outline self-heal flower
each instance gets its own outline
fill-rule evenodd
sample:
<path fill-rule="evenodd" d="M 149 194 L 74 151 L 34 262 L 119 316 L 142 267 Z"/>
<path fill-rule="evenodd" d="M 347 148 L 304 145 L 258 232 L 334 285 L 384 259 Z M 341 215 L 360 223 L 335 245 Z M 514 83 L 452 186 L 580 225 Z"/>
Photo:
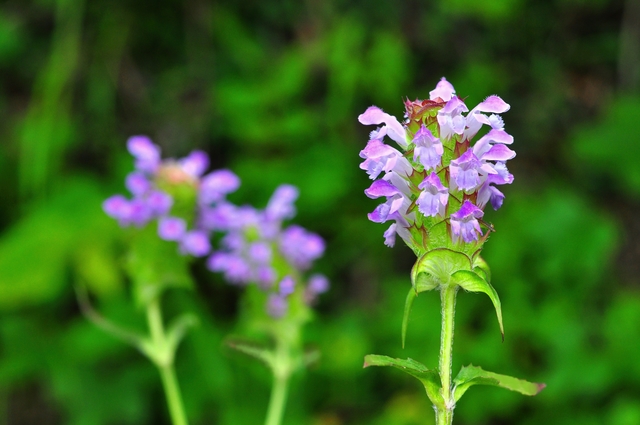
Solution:
<path fill-rule="evenodd" d="M 417 198 L 418 209 L 423 215 L 433 217 L 438 215 L 444 217 L 445 213 L 445 209 L 448 201 L 449 193 L 447 188 L 443 186 L 438 176 L 433 171 L 429 176 L 424 179 L 418 186 L 418 188 L 423 190 Z"/>
<path fill-rule="evenodd" d="M 483 218 L 483 211 L 471 202 L 467 200 L 462 205 L 459 211 L 450 215 L 450 223 L 454 242 L 457 242 L 461 238 L 468 243 L 478 239 L 478 234 L 482 235 L 482 231 L 479 224 L 478 219 Z"/>
<path fill-rule="evenodd" d="M 370 199 L 385 198 L 367 217 L 375 223 L 393 222 L 383 235 L 385 245 L 393 247 L 397 234 L 420 256 L 430 249 L 449 248 L 446 241 L 467 243 L 480 240 L 479 235 L 483 235 L 483 227 L 492 228 L 478 221 L 485 205 L 489 203 L 496 209 L 502 205 L 505 196 L 496 186 L 512 183 L 514 177 L 508 173 L 505 163 L 517 155 L 509 147 L 513 142 L 513 137 L 505 131 L 505 124 L 500 114 L 509 110 L 509 105 L 496 95 L 489 96 L 470 110 L 449 82 L 442 78 L 426 100 L 405 101 L 405 119 L 402 124 L 403 132 L 398 128 L 395 120 L 379 108 L 372 106 L 357 118 L 365 125 L 385 125 L 371 133 L 369 141 L 359 156 L 365 160 L 360 165 L 374 182 L 364 192 Z M 398 144 L 399 150 L 383 143 L 383 137 L 392 133 L 396 136 L 404 134 L 404 138 L 392 137 Z M 489 131 L 474 143 L 473 139 L 483 125 L 488 125 Z M 474 244 L 469 250 L 478 249 Z"/>
<path fill-rule="evenodd" d="M 442 109 L 438 113 L 437 119 L 440 126 L 440 139 L 448 139 L 454 134 L 462 135 L 464 131 L 466 123 L 466 120 L 461 113 L 469 111 L 467 107 L 462 100 L 457 97 L 452 97 Z"/>
<path fill-rule="evenodd" d="M 222 216 L 216 210 L 223 202 L 226 195 L 239 187 L 239 179 L 229 170 L 217 170 L 202 178 L 209 164 L 209 157 L 202 151 L 193 151 L 186 158 L 161 160 L 160 149 L 147 136 L 132 136 L 127 142 L 127 147 L 135 160 L 135 169 L 125 178 L 125 185 L 132 196 L 130 200 L 121 195 L 115 195 L 104 202 L 103 209 L 110 216 L 118 220 L 119 224 L 124 227 L 132 225 L 142 228 L 155 219 L 159 222 L 157 228 L 159 239 L 178 242 L 179 253 L 198 257 L 206 255 L 211 251 L 209 239 L 211 217 Z"/>
<path fill-rule="evenodd" d="M 443 152 L 443 146 L 439 139 L 434 136 L 430 130 L 426 128 L 423 124 L 415 135 L 412 142 L 415 146 L 414 151 L 414 161 L 418 161 L 424 166 L 427 171 L 435 168 L 440 165 Z"/>

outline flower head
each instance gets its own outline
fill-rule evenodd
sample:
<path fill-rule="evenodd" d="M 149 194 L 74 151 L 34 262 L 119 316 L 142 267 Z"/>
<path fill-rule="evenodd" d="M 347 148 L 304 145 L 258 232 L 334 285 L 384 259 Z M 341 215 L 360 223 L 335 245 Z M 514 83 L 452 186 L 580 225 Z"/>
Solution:
<path fill-rule="evenodd" d="M 358 119 L 363 125 L 384 125 L 372 132 L 368 143 L 359 155 L 365 160 L 359 165 L 374 181 L 364 193 L 372 199 L 385 198 L 368 216 L 371 221 L 378 223 L 394 221 L 383 235 L 386 246 L 393 246 L 397 234 L 419 255 L 434 248 L 450 248 L 450 244 L 463 248 L 464 244 L 481 244 L 492 228 L 481 221 L 484 206 L 490 203 L 495 210 L 501 206 L 505 196 L 496 186 L 512 183 L 514 177 L 507 171 L 506 162 L 517 155 L 508 146 L 513 143 L 513 137 L 506 132 L 501 114 L 509 110 L 509 105 L 496 95 L 490 96 L 469 111 L 463 99 L 457 96 L 454 87 L 443 77 L 430 93 L 428 100 L 405 101 L 405 120 L 400 126 L 398 121 L 375 106 L 369 107 Z M 489 131 L 473 143 L 474 137 L 485 124 Z M 384 144 L 384 135 L 397 142 L 398 148 Z M 477 248 L 469 247 L 470 252 L 476 252 Z"/>
<path fill-rule="evenodd" d="M 178 160 L 170 159 L 162 160 L 160 148 L 145 136 L 132 136 L 127 142 L 127 147 L 135 161 L 135 169 L 125 178 L 125 186 L 131 195 L 131 199 L 121 195 L 115 195 L 104 201 L 103 208 L 106 214 L 114 218 L 124 227 L 132 225 L 142 228 L 152 221 L 157 221 L 158 236 L 164 240 L 177 242 L 181 253 L 198 257 L 208 254 L 211 250 L 209 239 L 211 228 L 207 226 L 213 220 L 209 217 L 223 215 L 217 211 L 224 204 L 226 195 L 236 190 L 240 183 L 238 177 L 229 170 L 217 170 L 203 177 L 209 163 L 208 155 L 201 151 L 193 151 L 186 157 Z"/>

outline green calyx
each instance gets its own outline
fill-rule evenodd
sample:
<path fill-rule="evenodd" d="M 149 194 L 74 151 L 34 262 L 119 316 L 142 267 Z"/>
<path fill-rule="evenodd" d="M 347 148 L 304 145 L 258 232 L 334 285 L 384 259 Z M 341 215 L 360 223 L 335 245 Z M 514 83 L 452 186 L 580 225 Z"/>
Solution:
<path fill-rule="evenodd" d="M 479 255 L 478 251 L 471 257 L 464 253 L 446 248 L 439 248 L 427 252 L 418 258 L 411 271 L 411 280 L 412 286 L 406 298 L 402 326 L 402 346 L 404 346 L 409 315 L 413 302 L 419 293 L 438 289 L 442 289 L 454 286 L 460 287 L 469 292 L 481 292 L 489 296 L 495 309 L 503 340 L 504 334 L 500 299 L 497 293 L 490 283 L 490 271 L 486 262 Z"/>

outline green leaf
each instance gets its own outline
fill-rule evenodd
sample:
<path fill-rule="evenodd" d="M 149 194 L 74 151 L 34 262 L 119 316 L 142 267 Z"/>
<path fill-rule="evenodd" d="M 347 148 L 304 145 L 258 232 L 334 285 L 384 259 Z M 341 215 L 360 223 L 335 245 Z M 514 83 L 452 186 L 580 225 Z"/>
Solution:
<path fill-rule="evenodd" d="M 529 396 L 533 396 L 539 393 L 547 385 L 539 383 L 534 383 L 505 375 L 497 374 L 492 372 L 484 371 L 482 368 L 471 365 L 462 368 L 454 380 L 454 398 L 456 402 L 461 398 L 468 388 L 474 385 L 489 385 L 502 387 Z"/>
<path fill-rule="evenodd" d="M 408 325 L 408 321 L 410 312 L 414 301 L 417 296 L 417 292 L 413 289 L 415 288 L 410 288 L 408 292 L 405 304 L 403 316 L 401 335 L 402 337 L 402 349 L 405 345 L 406 332 Z"/>
<path fill-rule="evenodd" d="M 273 353 L 269 349 L 253 344 L 242 341 L 230 339 L 231 340 L 227 340 L 227 345 L 232 348 L 243 353 L 255 358 L 263 362 L 268 366 L 273 369 L 275 360 Z"/>
<path fill-rule="evenodd" d="M 440 393 L 440 378 L 437 372 L 429 369 L 421 363 L 409 358 L 405 360 L 393 358 L 387 356 L 370 354 L 365 356 L 363 367 L 376 366 L 389 366 L 400 370 L 418 379 L 424 386 L 428 396 L 434 405 L 443 405 L 444 401 Z"/>
<path fill-rule="evenodd" d="M 426 253 L 416 261 L 412 269 L 411 275 L 412 285 L 416 292 L 418 293 L 434 289 L 441 285 L 448 285 L 451 281 L 452 274 L 460 270 L 471 270 L 471 262 L 468 256 L 462 253 L 443 248 L 437 248 Z"/>
<path fill-rule="evenodd" d="M 466 290 L 472 292 L 482 292 L 488 295 L 494 306 L 499 324 L 503 342 L 504 340 L 504 333 L 501 308 L 501 303 L 497 293 L 493 287 L 488 282 L 475 272 L 464 270 L 459 270 L 453 274 L 452 278 L 454 282 Z"/>

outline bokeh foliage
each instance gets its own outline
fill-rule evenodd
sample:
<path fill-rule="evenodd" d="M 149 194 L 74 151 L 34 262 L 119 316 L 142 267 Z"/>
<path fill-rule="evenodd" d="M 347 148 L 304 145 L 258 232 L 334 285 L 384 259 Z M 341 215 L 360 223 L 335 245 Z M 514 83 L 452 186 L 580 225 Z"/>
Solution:
<path fill-rule="evenodd" d="M 143 329 L 144 317 L 130 302 L 130 286 L 123 277 L 125 235 L 99 209 L 102 198 L 123 190 L 123 177 L 133 164 L 125 150 L 125 140 L 131 134 L 149 134 L 169 156 L 182 156 L 195 147 L 209 152 L 214 166 L 232 168 L 244 182 L 233 200 L 262 207 L 278 183 L 293 183 L 301 189 L 297 222 L 327 238 L 329 248 L 317 267 L 332 278 L 332 291 L 324 297 L 306 338 L 324 353 L 320 364 L 295 381 L 285 423 L 414 425 L 432 422 L 432 410 L 419 384 L 399 372 L 361 369 L 364 354 L 376 352 L 436 365 L 439 339 L 438 296 L 425 292 L 415 301 L 404 351 L 400 346 L 400 324 L 413 256 L 406 247 L 384 248 L 381 227 L 366 220 L 375 203 L 361 193 L 370 183 L 357 164 L 369 130 L 357 124 L 356 116 L 373 103 L 400 117 L 403 97 L 424 98 L 444 74 L 471 106 L 496 92 L 513 107 L 504 117 L 518 154 L 510 167 L 516 179 L 500 212 L 486 214 L 497 230 L 484 249 L 503 308 L 506 341 L 502 343 L 489 299 L 466 292 L 459 296 L 453 370 L 470 363 L 549 385 L 533 400 L 495 388 L 473 388 L 456 410 L 457 424 L 592 424 L 631 425 L 639 423 L 640 356 L 640 221 L 640 133 L 636 130 L 640 107 L 638 8 L 634 0 L 511 0 L 502 2 L 459 0 L 351 2 L 343 1 L 151 1 L 9 0 L 0 4 L 0 205 L 0 424 L 168 424 L 160 383 L 153 367 L 137 352 L 93 327 L 78 311 L 73 285 L 88 285 L 98 309 L 110 319 L 134 329 Z M 224 349 L 223 338 L 233 333 L 239 293 L 195 263 L 196 291 L 171 290 L 164 302 L 170 316 L 188 309 L 203 318 L 178 352 L 177 370 L 192 423 L 259 424 L 266 406 L 270 379 L 265 369 Z"/>

